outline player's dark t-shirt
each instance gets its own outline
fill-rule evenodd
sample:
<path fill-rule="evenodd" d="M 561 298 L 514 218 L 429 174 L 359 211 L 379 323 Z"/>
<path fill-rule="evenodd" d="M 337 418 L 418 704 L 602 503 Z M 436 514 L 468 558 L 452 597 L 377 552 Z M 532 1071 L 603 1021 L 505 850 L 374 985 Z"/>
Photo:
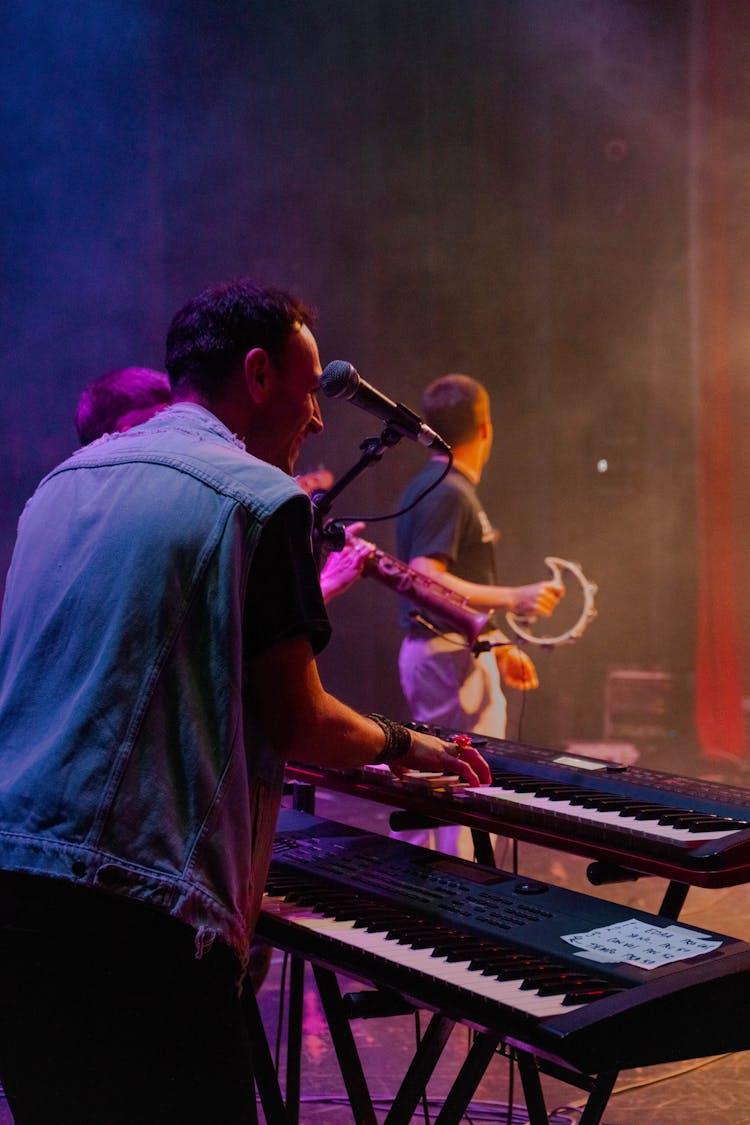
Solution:
<path fill-rule="evenodd" d="M 477 496 L 473 483 L 457 469 L 451 469 L 446 477 L 412 510 L 399 518 L 397 532 L 398 556 L 405 561 L 418 557 L 440 557 L 446 561 L 450 572 L 460 578 L 482 585 L 496 584 L 494 546 L 497 536 Z M 445 470 L 445 462 L 435 460 L 428 464 L 411 482 L 402 496 L 399 507 L 407 506 Z M 408 614 L 416 607 L 404 599 L 402 603 L 401 625 L 413 635 L 429 635 L 427 630 L 413 623 Z M 495 626 L 491 617 L 486 626 L 487 631 Z"/>

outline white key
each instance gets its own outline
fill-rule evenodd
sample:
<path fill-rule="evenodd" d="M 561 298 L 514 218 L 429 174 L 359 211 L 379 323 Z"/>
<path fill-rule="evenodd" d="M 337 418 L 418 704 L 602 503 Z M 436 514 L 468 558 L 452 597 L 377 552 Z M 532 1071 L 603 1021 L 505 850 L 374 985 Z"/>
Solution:
<path fill-rule="evenodd" d="M 620 816 L 618 811 L 605 811 L 580 807 L 564 800 L 553 801 L 548 798 L 528 793 L 518 793 L 498 787 L 486 787 L 479 791 L 483 797 L 490 797 L 500 802 L 510 803 L 554 813 L 558 815 L 573 817 L 577 820 L 599 825 L 613 825 L 621 829 L 629 829 L 654 838 L 665 838 L 674 842 L 698 843 L 707 840 L 715 841 L 737 833 L 738 829 L 701 830 L 694 833 L 685 828 L 679 828 L 668 825 L 660 825 L 654 821 L 636 820 L 634 816 Z M 471 791 L 459 790 L 457 795 L 467 797 Z"/>
<path fill-rule="evenodd" d="M 280 897 L 264 895 L 263 910 L 289 922 L 350 946 L 373 954 L 389 962 L 425 973 L 432 977 L 457 986 L 476 996 L 493 1000 L 542 1019 L 569 1012 L 582 1005 L 563 1005 L 563 996 L 543 997 L 533 990 L 521 990 L 521 980 L 501 981 L 469 969 L 470 962 L 449 962 L 443 957 L 433 957 L 429 948 L 419 950 L 386 938 L 385 932 L 371 933 L 362 928 L 355 928 L 355 921 L 338 921 L 326 915 L 286 902 Z"/>

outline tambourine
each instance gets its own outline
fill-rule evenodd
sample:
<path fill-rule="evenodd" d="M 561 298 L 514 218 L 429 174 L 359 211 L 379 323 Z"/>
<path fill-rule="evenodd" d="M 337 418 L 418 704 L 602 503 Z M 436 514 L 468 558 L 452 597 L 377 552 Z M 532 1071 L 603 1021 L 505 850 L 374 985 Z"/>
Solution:
<path fill-rule="evenodd" d="M 509 612 L 506 615 L 506 620 L 516 639 L 549 648 L 573 642 L 581 636 L 589 624 L 597 615 L 594 602 L 599 588 L 586 577 L 578 564 L 558 557 L 546 557 L 544 561 L 552 573 L 553 581 L 561 583 L 563 570 L 569 572 L 579 582 L 583 596 L 583 605 L 579 617 L 568 629 L 556 636 L 541 636 L 533 634 L 529 629 L 530 621 Z"/>

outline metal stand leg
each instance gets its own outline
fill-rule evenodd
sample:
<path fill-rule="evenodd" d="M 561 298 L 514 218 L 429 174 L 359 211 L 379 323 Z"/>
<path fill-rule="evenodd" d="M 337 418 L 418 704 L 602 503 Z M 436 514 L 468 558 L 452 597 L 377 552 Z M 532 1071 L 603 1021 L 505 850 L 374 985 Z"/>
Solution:
<path fill-rule="evenodd" d="M 252 1046 L 252 1063 L 253 1077 L 259 1093 L 266 1121 L 281 1125 L 291 1125 L 282 1097 L 256 998 L 252 988 L 248 987 L 242 992 L 242 1006 Z"/>
<path fill-rule="evenodd" d="M 302 958 L 292 956 L 290 964 L 286 1080 L 286 1107 L 290 1125 L 298 1125 L 299 1119 L 301 1084 L 302 1029 L 303 1018 L 305 962 Z"/>
<path fill-rule="evenodd" d="M 360 1125 L 370 1125 L 375 1121 L 374 1110 L 351 1027 L 351 1017 L 345 998 L 341 993 L 334 972 L 313 966 L 314 973 L 342 1074 L 349 1096 L 355 1121 Z M 454 1021 L 444 1015 L 434 1014 L 412 1060 L 385 1120 L 385 1125 L 409 1125 L 453 1029 Z"/>
<path fill-rule="evenodd" d="M 488 866 L 495 866 L 494 854 L 491 841 L 490 834 L 482 830 L 472 829 L 471 830 L 476 862 Z"/>
<path fill-rule="evenodd" d="M 589 1096 L 578 1125 L 599 1125 L 618 1075 L 618 1071 L 609 1071 L 594 1076 L 575 1071 L 571 1071 L 548 1060 L 538 1060 L 527 1052 L 516 1050 L 514 1054 L 519 1066 L 530 1125 L 550 1125 L 539 1078 L 540 1072 L 549 1075 L 564 1083 L 588 1092 Z"/>
<path fill-rule="evenodd" d="M 407 1125 L 413 1118 L 420 1099 L 425 1091 L 428 1082 L 440 1058 L 454 1026 L 454 1022 L 445 1016 L 434 1015 L 431 1020 L 385 1120 L 385 1125 Z"/>
<path fill-rule="evenodd" d="M 618 1072 L 609 1072 L 598 1076 L 592 1086 L 592 1091 L 578 1125 L 599 1125 L 618 1076 Z"/>
<path fill-rule="evenodd" d="M 376 1116 L 352 1033 L 349 1021 L 344 1013 L 341 993 L 335 975 L 332 971 L 313 965 L 313 971 L 343 1078 L 350 1101 L 352 1112 L 356 1125 L 377 1125 Z"/>
<path fill-rule="evenodd" d="M 668 885 L 665 895 L 658 913 L 661 916 L 677 920 L 686 900 L 689 889 L 688 885 L 672 881 Z"/>
<path fill-rule="evenodd" d="M 549 1118 L 544 1100 L 538 1068 L 533 1057 L 523 1052 L 517 1052 L 516 1056 L 523 1088 L 529 1125 L 549 1125 Z"/>
<path fill-rule="evenodd" d="M 498 1037 L 486 1033 L 478 1034 L 449 1092 L 434 1125 L 458 1125 L 464 1116 L 476 1089 L 494 1055 L 499 1042 Z"/>

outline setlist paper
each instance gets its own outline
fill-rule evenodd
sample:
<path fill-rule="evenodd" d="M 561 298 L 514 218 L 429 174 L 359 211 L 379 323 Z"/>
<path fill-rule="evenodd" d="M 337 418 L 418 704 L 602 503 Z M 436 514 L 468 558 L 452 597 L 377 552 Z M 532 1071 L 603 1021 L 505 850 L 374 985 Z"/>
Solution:
<path fill-rule="evenodd" d="M 562 936 L 562 940 L 578 947 L 578 956 L 604 964 L 623 963 L 648 970 L 681 960 L 686 960 L 712 951 L 720 947 L 722 943 L 686 927 L 674 924 L 667 927 L 658 927 L 634 918 L 608 926 L 601 927 L 588 932 Z"/>

